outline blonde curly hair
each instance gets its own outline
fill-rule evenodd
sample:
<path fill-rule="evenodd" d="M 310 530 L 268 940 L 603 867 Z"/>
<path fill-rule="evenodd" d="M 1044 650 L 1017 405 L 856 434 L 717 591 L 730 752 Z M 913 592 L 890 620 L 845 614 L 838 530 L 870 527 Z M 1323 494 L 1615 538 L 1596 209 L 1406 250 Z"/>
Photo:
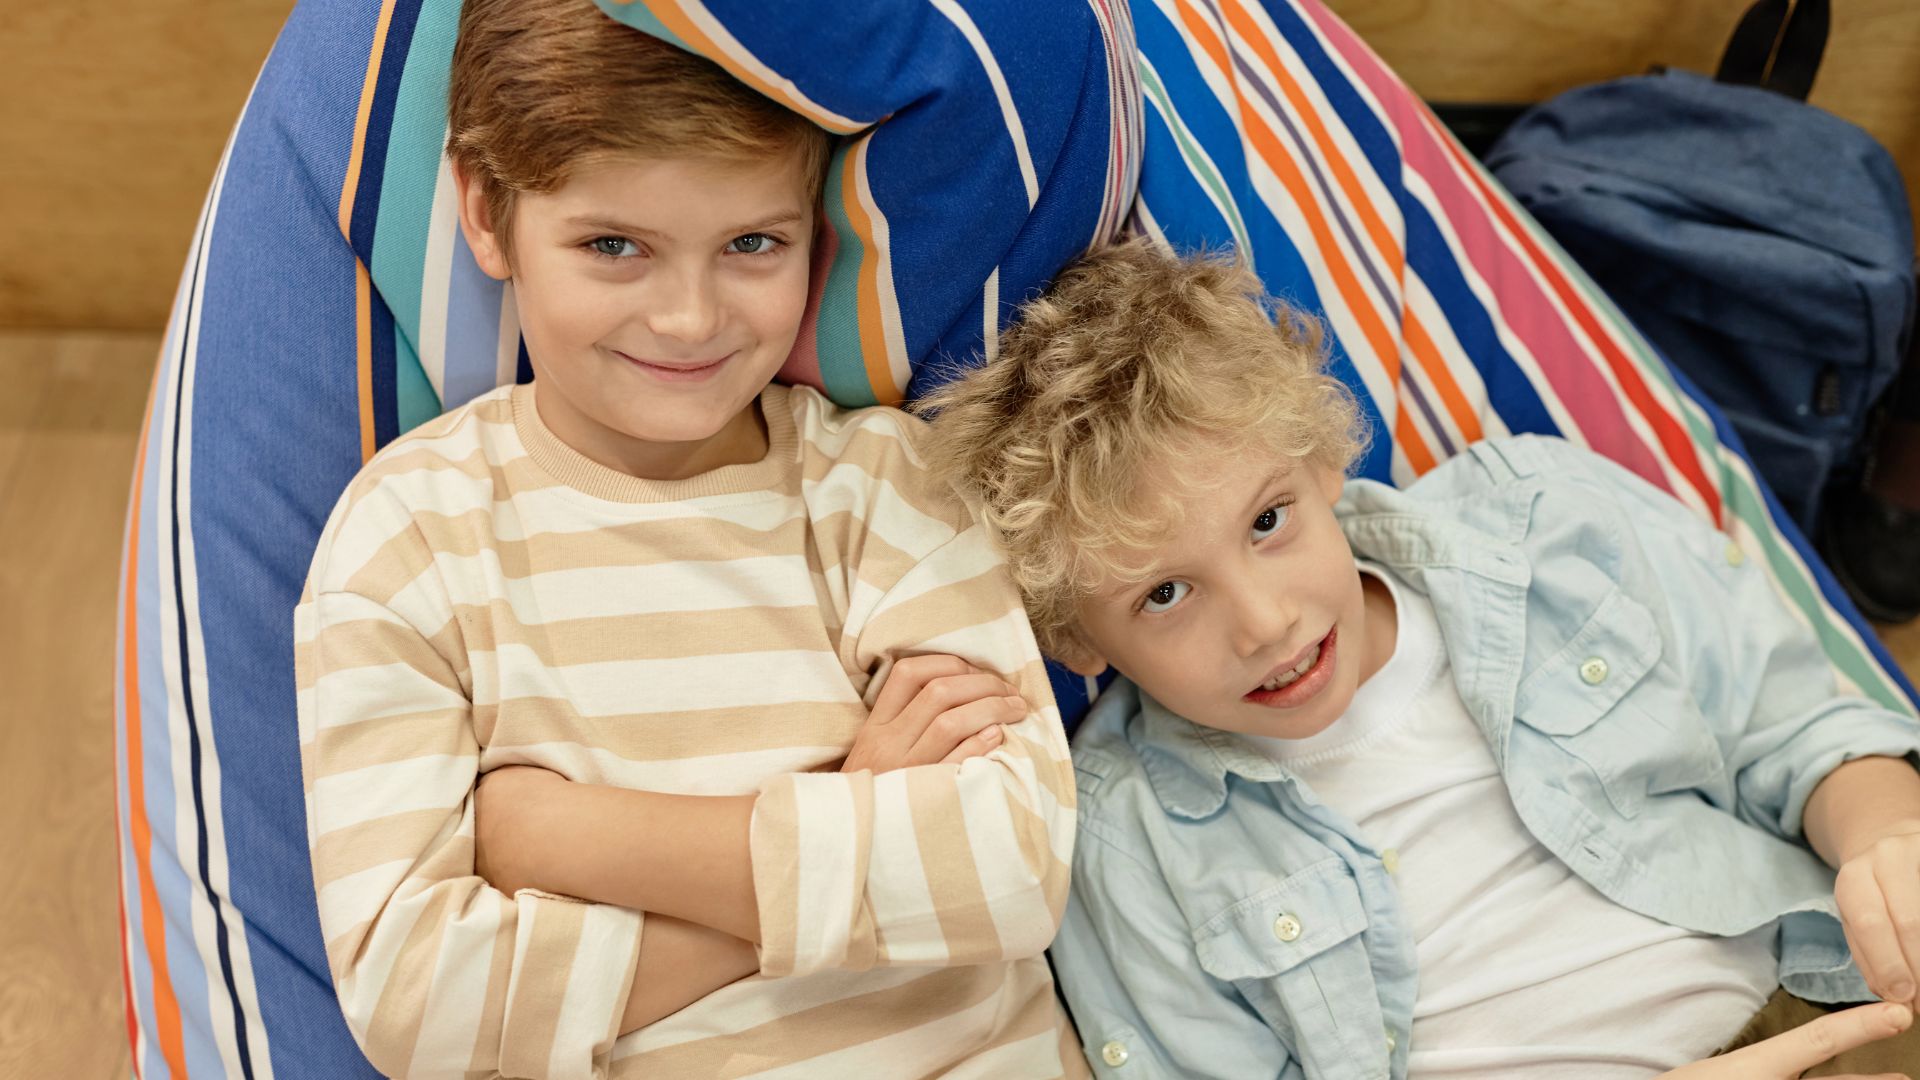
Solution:
<path fill-rule="evenodd" d="M 1256 275 L 1229 255 L 1176 256 L 1138 238 L 1092 252 L 1063 271 L 1044 295 L 1023 305 L 996 358 L 923 399 L 914 409 L 932 420 L 924 457 L 973 505 L 1001 541 L 1043 650 L 1067 658 L 1079 647 L 1075 627 L 1078 604 L 1105 580 L 1141 580 L 1152 570 L 1137 556 L 1163 538 L 1177 511 L 1174 495 L 1146 496 L 1143 482 L 1201 450 L 1235 449 L 1276 454 L 1346 472 L 1365 445 L 1366 433 L 1353 396 L 1339 380 L 1326 374 L 1322 332 L 1318 322 L 1268 296 Z"/>

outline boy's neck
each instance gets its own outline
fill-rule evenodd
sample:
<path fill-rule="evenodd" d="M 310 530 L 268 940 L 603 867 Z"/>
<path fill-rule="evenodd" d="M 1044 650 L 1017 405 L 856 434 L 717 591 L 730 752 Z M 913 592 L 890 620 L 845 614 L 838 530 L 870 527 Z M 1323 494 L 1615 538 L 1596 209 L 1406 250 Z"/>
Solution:
<path fill-rule="evenodd" d="M 649 481 L 676 481 L 689 479 L 728 466 L 758 463 L 765 458 L 770 446 L 766 421 L 757 396 L 714 435 L 697 442 L 654 442 L 638 439 L 610 429 L 553 400 L 555 395 L 541 393 L 541 379 L 532 381 L 535 408 L 543 425 L 562 443 L 593 462 L 626 475 Z"/>
<path fill-rule="evenodd" d="M 1366 639 L 1366 647 L 1362 654 L 1365 659 L 1358 673 L 1359 684 L 1364 684 L 1382 669 L 1393 655 L 1397 646 L 1398 624 L 1397 609 L 1390 586 L 1374 574 L 1362 572 L 1360 576 L 1365 616 L 1363 635 Z"/>

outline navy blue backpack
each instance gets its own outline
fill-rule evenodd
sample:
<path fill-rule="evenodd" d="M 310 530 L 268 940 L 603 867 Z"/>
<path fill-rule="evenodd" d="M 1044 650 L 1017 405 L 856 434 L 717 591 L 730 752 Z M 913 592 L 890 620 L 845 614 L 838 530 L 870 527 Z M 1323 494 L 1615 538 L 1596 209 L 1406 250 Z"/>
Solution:
<path fill-rule="evenodd" d="M 1788 512 L 1810 533 L 1831 484 L 1858 477 L 1870 411 L 1900 369 L 1915 309 L 1914 231 L 1902 179 L 1890 155 L 1865 130 L 1804 102 L 1823 53 L 1829 20 L 1827 0 L 1761 0 L 1742 18 L 1715 79 L 1675 70 L 1631 77 L 1569 91 L 1523 114 L 1486 155 L 1488 166 L 1675 366 L 1723 406 L 1745 447 Z"/>

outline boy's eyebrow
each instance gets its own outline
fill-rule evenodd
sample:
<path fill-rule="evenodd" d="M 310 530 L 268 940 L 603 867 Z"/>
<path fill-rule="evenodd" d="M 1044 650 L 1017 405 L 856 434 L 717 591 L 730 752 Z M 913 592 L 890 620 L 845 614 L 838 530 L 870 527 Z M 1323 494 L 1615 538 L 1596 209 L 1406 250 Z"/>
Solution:
<path fill-rule="evenodd" d="M 1267 509 L 1268 492 L 1290 479 L 1296 468 L 1292 465 L 1286 465 L 1277 470 L 1255 490 L 1253 502 L 1241 516 L 1251 517 Z"/>
<path fill-rule="evenodd" d="M 659 231 L 646 228 L 612 218 L 583 213 L 566 219 L 564 224 L 572 228 L 602 230 L 612 233 L 643 237 L 658 237 L 662 235 Z M 800 223 L 805 216 L 799 211 L 781 211 L 751 223 L 737 226 L 724 231 L 730 236 L 745 235 L 779 226 Z"/>

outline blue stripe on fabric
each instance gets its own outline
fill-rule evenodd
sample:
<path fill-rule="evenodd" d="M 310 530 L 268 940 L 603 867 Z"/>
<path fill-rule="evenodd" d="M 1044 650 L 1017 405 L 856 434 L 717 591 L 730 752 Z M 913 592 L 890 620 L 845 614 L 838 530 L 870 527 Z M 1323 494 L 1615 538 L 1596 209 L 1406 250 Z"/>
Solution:
<path fill-rule="evenodd" d="M 499 332 L 504 291 L 501 283 L 485 274 L 478 266 L 462 231 L 456 229 L 449 273 L 448 300 L 442 387 L 444 405 L 449 411 L 496 387 L 499 377 Z"/>
<path fill-rule="evenodd" d="M 280 1076 L 376 1077 L 347 1028 L 333 989 L 320 929 L 306 838 L 295 694 L 289 666 L 293 650 L 291 621 L 314 546 L 330 508 L 360 466 L 354 258 L 336 217 L 364 79 L 364 64 L 341 63 L 341 56 L 368 56 L 380 0 L 297 5 L 261 75 L 253 105 L 237 131 L 210 249 L 194 392 L 196 414 L 211 419 L 193 431 L 192 528 L 196 546 L 209 713 L 219 761 L 231 904 L 246 917 L 251 973 L 274 1072 Z"/>

